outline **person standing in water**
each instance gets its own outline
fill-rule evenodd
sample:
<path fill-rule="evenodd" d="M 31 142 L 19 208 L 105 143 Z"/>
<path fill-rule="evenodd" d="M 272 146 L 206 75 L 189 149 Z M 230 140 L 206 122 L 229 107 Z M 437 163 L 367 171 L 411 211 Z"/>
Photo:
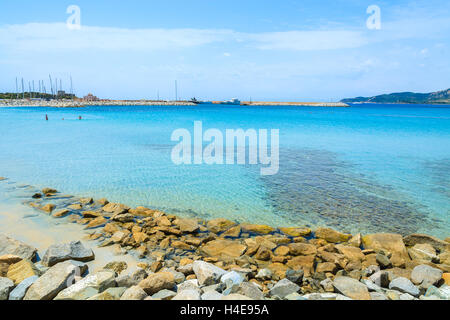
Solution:
<path fill-rule="evenodd" d="M 48 115 L 46 113 L 45 118 L 45 120 L 48 121 Z"/>

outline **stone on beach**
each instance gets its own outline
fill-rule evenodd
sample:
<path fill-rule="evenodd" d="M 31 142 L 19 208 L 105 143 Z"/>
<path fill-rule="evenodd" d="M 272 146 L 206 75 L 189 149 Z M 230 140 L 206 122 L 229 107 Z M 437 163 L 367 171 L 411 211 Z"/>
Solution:
<path fill-rule="evenodd" d="M 118 215 L 126 213 L 131 208 L 127 206 L 122 204 L 114 203 L 109 203 L 102 207 L 102 209 L 103 211 L 114 214 L 114 215 Z"/>
<path fill-rule="evenodd" d="M 58 293 L 69 286 L 75 278 L 76 275 L 82 275 L 87 270 L 87 266 L 83 263 L 77 261 L 69 260 L 57 264 L 49 269 L 38 279 L 32 284 L 25 295 L 24 300 L 50 300 L 57 296 Z"/>
<path fill-rule="evenodd" d="M 193 265 L 193 269 L 196 276 L 200 285 L 211 285 L 217 282 L 226 272 L 226 271 L 216 266 L 206 262 L 202 261 L 194 261 Z"/>
<path fill-rule="evenodd" d="M 221 257 L 225 258 L 229 257 L 234 258 L 240 257 L 245 251 L 247 248 L 247 246 L 235 241 L 227 240 L 222 240 L 214 240 L 208 242 L 200 248 L 201 252 L 210 257 Z"/>
<path fill-rule="evenodd" d="M 147 294 L 152 295 L 163 289 L 173 289 L 175 284 L 175 280 L 173 274 L 169 272 L 158 272 L 160 273 L 151 274 L 145 279 L 140 282 L 139 285 Z"/>
<path fill-rule="evenodd" d="M 248 224 L 241 224 L 241 227 L 244 233 L 245 232 L 260 234 L 268 234 L 274 232 L 275 230 L 274 228 L 266 225 Z"/>
<path fill-rule="evenodd" d="M 107 219 L 102 216 L 98 216 L 100 217 L 95 218 L 92 220 L 86 225 L 85 229 L 91 229 L 100 227 L 105 225 L 108 221 Z"/>
<path fill-rule="evenodd" d="M 293 237 L 308 236 L 312 233 L 311 229 L 307 228 L 286 227 L 280 227 L 282 228 L 279 228 L 281 232 L 287 235 Z"/>
<path fill-rule="evenodd" d="M 406 262 L 410 261 L 410 259 L 401 235 L 397 234 L 383 233 L 379 233 L 377 234 L 370 234 L 363 237 L 363 244 L 364 248 L 369 249 L 373 249 L 378 252 L 380 251 L 386 252 L 390 252 L 392 255 L 390 259 L 394 267 L 404 267 Z"/>
<path fill-rule="evenodd" d="M 66 209 L 62 209 L 52 214 L 53 217 L 56 218 L 60 218 L 64 217 L 70 213 L 70 210 Z"/>
<path fill-rule="evenodd" d="M 85 248 L 80 241 L 74 241 L 64 244 L 56 244 L 49 247 L 44 255 L 42 259 L 42 264 L 50 267 L 60 262 L 68 260 L 74 260 L 84 262 L 90 261 L 95 259 L 94 252 L 90 249 Z"/>
<path fill-rule="evenodd" d="M 9 296 L 9 300 L 22 300 L 24 297 L 28 289 L 39 277 L 40 276 L 34 275 L 24 280 L 19 284 L 10 292 Z"/>
<path fill-rule="evenodd" d="M 277 296 L 283 299 L 284 298 L 288 295 L 298 291 L 301 289 L 298 285 L 287 279 L 283 279 L 276 283 L 270 291 L 271 295 Z"/>
<path fill-rule="evenodd" d="M 226 219 L 220 218 L 216 218 L 218 219 L 213 219 L 209 221 L 208 220 L 207 226 L 208 230 L 214 233 L 219 233 L 227 230 L 232 227 L 236 225 L 236 223 L 232 221 Z"/>
<path fill-rule="evenodd" d="M 141 287 L 137 286 L 132 286 L 125 291 L 121 297 L 120 300 L 143 300 L 148 296 L 147 294 Z"/>
<path fill-rule="evenodd" d="M 331 243 L 339 243 L 348 241 L 351 237 L 351 235 L 349 234 L 345 234 L 337 231 L 330 228 L 318 228 L 315 232 L 315 236 L 320 239 L 323 239 Z"/>
<path fill-rule="evenodd" d="M 91 275 L 89 275 L 72 285 L 58 293 L 54 300 L 79 300 L 83 295 L 81 294 L 89 288 L 95 289 L 99 293 L 100 293 L 107 289 L 116 285 L 115 279 L 115 275 L 114 271 L 107 270 L 103 270 Z"/>
<path fill-rule="evenodd" d="M 357 300 L 371 300 L 370 295 L 368 290 L 366 286 L 362 283 L 350 277 L 344 276 L 340 276 L 335 278 L 333 282 L 333 286 L 335 287 L 336 291 L 352 299 Z"/>
<path fill-rule="evenodd" d="M 408 279 L 403 277 L 397 277 L 391 281 L 389 285 L 389 289 L 399 291 L 403 293 L 407 293 L 415 297 L 419 296 L 420 292 L 418 288 Z"/>
<path fill-rule="evenodd" d="M 40 209 L 45 212 L 48 213 L 50 213 L 57 207 L 53 204 L 47 204 L 43 206 Z"/>
<path fill-rule="evenodd" d="M 11 238 L 3 234 L 0 234 L 0 256 L 9 254 L 21 257 L 22 259 L 26 259 L 34 261 L 36 257 L 37 249 L 22 242 Z"/>
<path fill-rule="evenodd" d="M 9 279 L 4 277 L 0 277 L 0 300 L 8 300 L 9 295 L 10 291 L 14 288 L 14 282 Z"/>
<path fill-rule="evenodd" d="M 433 267 L 426 265 L 419 265 L 414 268 L 411 273 L 411 279 L 413 283 L 417 285 L 421 285 L 425 289 L 432 285 L 435 285 L 442 279 L 443 271 Z"/>
<path fill-rule="evenodd" d="M 6 276 L 14 282 L 16 286 L 24 280 L 35 275 L 40 276 L 40 272 L 30 260 L 24 259 L 14 264 L 10 265 Z"/>
<path fill-rule="evenodd" d="M 450 243 L 444 241 L 432 236 L 424 234 L 410 234 L 412 235 L 404 236 L 403 240 L 406 246 L 412 247 L 416 245 L 417 244 L 428 244 L 432 246 L 437 250 L 442 251 L 446 251 L 444 250 L 450 251 Z"/>
<path fill-rule="evenodd" d="M 199 300 L 201 299 L 200 292 L 197 290 L 193 290 L 190 289 L 186 290 L 182 290 L 181 292 L 177 293 L 178 294 L 171 299 L 173 300 Z"/>

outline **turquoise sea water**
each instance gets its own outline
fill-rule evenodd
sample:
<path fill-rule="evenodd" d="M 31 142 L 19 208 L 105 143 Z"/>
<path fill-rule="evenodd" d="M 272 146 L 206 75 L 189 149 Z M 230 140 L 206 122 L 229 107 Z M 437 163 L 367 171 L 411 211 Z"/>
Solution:
<path fill-rule="evenodd" d="M 313 226 L 324 225 L 350 232 L 374 232 L 387 231 L 404 233 L 423 232 L 442 237 L 450 236 L 450 108 L 443 106 L 405 105 L 356 105 L 349 108 L 283 107 L 244 107 L 203 105 L 195 107 L 91 107 L 79 109 L 30 108 L 0 108 L 0 175 L 18 183 L 25 183 L 40 187 L 54 187 L 68 195 L 101 197 L 135 206 L 142 205 L 162 209 L 174 214 L 206 218 L 223 217 L 235 220 L 279 226 Z M 173 130 L 183 127 L 192 131 L 195 120 L 202 121 L 205 129 L 280 129 L 280 172 L 274 176 L 261 176 L 257 166 L 241 165 L 174 165 L 170 158 L 172 147 L 176 144 L 169 139 Z M 50 121 L 44 121 L 46 113 Z"/>

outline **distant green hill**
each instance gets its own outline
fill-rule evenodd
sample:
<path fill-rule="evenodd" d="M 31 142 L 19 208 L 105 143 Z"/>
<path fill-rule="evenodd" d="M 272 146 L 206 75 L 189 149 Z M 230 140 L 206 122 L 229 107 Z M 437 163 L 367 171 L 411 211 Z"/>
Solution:
<path fill-rule="evenodd" d="M 423 104 L 450 104 L 450 89 L 429 93 L 419 93 L 407 92 L 387 94 L 380 95 L 372 97 L 359 97 L 340 100 L 345 103 L 400 103 Z"/>

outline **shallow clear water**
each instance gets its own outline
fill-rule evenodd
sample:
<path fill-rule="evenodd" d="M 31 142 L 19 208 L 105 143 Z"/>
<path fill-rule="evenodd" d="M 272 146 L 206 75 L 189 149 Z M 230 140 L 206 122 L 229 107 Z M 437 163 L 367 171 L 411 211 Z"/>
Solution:
<path fill-rule="evenodd" d="M 131 205 L 142 205 L 162 209 L 175 214 L 205 218 L 226 217 L 234 220 L 268 224 L 276 226 L 324 225 L 351 232 L 372 232 L 387 231 L 404 233 L 425 232 L 441 237 L 450 236 L 450 108 L 442 106 L 398 105 L 356 105 L 349 108 L 286 107 L 243 107 L 203 105 L 195 107 L 91 107 L 80 109 L 27 108 L 0 108 L 0 174 L 16 182 L 30 184 L 37 187 L 54 187 L 67 194 L 101 197 Z M 260 176 L 258 167 L 246 165 L 174 165 L 169 157 L 175 142 L 170 141 L 171 132 L 179 127 L 193 131 L 193 123 L 201 119 L 204 128 L 233 129 L 280 129 L 280 172 L 274 176 Z M 46 113 L 50 121 L 44 121 Z M 80 114 L 84 120 L 76 120 Z"/>

